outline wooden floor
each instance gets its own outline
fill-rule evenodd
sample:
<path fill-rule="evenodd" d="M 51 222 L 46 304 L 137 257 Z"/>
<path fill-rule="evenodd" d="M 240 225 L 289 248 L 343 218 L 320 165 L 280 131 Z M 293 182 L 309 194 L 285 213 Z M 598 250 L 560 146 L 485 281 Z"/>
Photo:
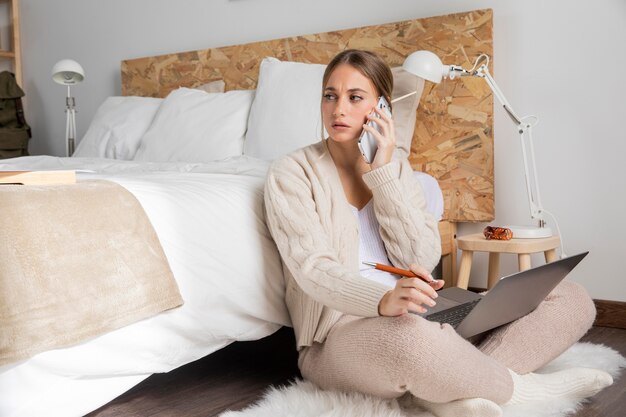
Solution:
<path fill-rule="evenodd" d="M 236 343 L 207 357 L 165 374 L 156 374 L 105 406 L 89 414 L 90 417 L 111 417 L 115 416 L 136 417 L 152 416 L 165 417 L 204 417 L 215 416 L 228 409 L 238 410 L 260 398 L 267 386 L 284 384 L 298 375 L 295 350 L 292 330 L 285 328 L 262 341 Z M 626 417 L 626 375 L 598 394 L 581 411 L 571 416 L 580 417 Z M 626 330 L 606 327 L 595 327 L 581 340 L 608 345 L 626 356 Z"/>

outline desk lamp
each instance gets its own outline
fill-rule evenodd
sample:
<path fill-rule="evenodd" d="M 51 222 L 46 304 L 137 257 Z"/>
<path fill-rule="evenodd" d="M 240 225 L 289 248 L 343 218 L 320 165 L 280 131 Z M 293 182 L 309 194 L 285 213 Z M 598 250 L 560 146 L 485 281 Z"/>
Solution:
<path fill-rule="evenodd" d="M 75 99 L 71 95 L 70 86 L 80 83 L 84 80 L 84 71 L 81 65 L 76 61 L 69 59 L 65 59 L 56 63 L 52 69 L 52 78 L 56 83 L 67 86 L 66 109 L 66 156 L 72 156 L 75 148 L 76 130 L 75 107 Z"/>
<path fill-rule="evenodd" d="M 410 54 L 404 62 L 403 69 L 411 73 L 434 83 L 439 83 L 443 77 L 452 79 L 463 76 L 482 77 L 515 125 L 520 136 L 525 174 L 527 192 L 531 218 L 538 221 L 538 226 L 505 226 L 512 230 L 514 238 L 544 238 L 552 236 L 552 230 L 545 225 L 545 214 L 551 215 L 558 230 L 558 225 L 554 216 L 550 213 L 543 209 L 540 196 L 532 138 L 532 129 L 537 123 L 538 119 L 534 116 L 518 117 L 511 107 L 488 70 L 489 57 L 483 53 L 478 57 L 472 69 L 468 70 L 456 65 L 444 65 L 437 55 L 429 51 L 422 50 Z M 414 92 L 393 100 L 396 101 L 416 93 Z"/>

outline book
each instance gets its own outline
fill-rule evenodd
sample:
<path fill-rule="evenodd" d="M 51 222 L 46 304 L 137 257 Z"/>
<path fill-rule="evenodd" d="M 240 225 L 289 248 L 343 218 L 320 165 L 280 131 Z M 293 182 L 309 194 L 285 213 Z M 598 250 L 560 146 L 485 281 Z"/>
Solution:
<path fill-rule="evenodd" d="M 53 184 L 71 184 L 76 183 L 76 175 L 74 170 L 64 170 L 62 171 L 0 171 L 0 184 L 40 185 Z"/>

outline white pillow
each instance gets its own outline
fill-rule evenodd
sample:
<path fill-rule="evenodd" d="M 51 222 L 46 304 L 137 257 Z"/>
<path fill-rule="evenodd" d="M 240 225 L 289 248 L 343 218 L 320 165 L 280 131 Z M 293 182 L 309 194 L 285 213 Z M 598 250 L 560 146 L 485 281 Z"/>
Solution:
<path fill-rule="evenodd" d="M 225 90 L 225 81 L 223 80 L 215 80 L 192 88 L 207 92 L 208 93 L 216 93 L 221 92 L 222 94 Z"/>
<path fill-rule="evenodd" d="M 429 174 L 418 171 L 414 171 L 414 176 L 421 183 L 424 193 L 426 204 L 426 210 L 430 212 L 437 221 L 442 220 L 444 209 L 444 203 L 443 194 L 437 180 Z"/>
<path fill-rule="evenodd" d="M 324 134 L 320 108 L 322 81 L 326 65 L 281 61 L 275 58 L 268 57 L 261 62 L 256 95 L 250 113 L 244 149 L 244 154 L 263 159 L 272 160 L 297 149 L 319 141 Z M 393 98 L 401 96 L 416 90 L 417 94 L 393 104 L 393 113 L 396 129 L 396 136 L 398 152 L 405 157 L 409 155 L 416 117 L 416 111 L 424 84 L 424 80 L 414 76 L 397 67 L 392 69 L 394 80 Z"/>
<path fill-rule="evenodd" d="M 208 162 L 241 155 L 250 107 L 254 97 L 254 90 L 237 90 L 224 93 L 207 93 L 196 89 L 180 88 L 171 92 L 164 100 L 152 124 L 141 140 L 141 144 L 134 159 L 138 161 L 163 162 L 167 161 L 190 162 Z"/>
<path fill-rule="evenodd" d="M 394 85 L 392 95 L 392 100 L 412 92 L 417 93 L 392 104 L 392 108 L 396 137 L 396 151 L 406 158 L 411 154 L 411 146 L 416 123 L 416 113 L 424 87 L 424 80 L 407 72 L 401 67 L 394 67 L 392 70 L 394 81 Z"/>
<path fill-rule="evenodd" d="M 275 58 L 266 58 L 261 61 L 255 99 L 251 108 L 243 154 L 262 159 L 272 160 L 299 148 L 321 140 L 323 134 L 320 107 L 322 80 L 326 65 L 279 61 Z"/>
<path fill-rule="evenodd" d="M 79 143 L 73 157 L 102 157 L 106 158 L 130 160 L 134 157 L 142 137 L 150 125 L 163 99 L 157 98 L 128 96 L 130 97 L 110 97 L 105 100 L 98 109 L 85 135 Z"/>

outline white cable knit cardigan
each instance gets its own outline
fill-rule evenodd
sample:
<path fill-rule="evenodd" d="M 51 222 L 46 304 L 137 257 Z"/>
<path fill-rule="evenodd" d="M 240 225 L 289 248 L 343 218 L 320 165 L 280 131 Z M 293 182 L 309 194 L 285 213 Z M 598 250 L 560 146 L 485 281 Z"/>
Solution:
<path fill-rule="evenodd" d="M 286 283 L 286 302 L 295 331 L 298 349 L 311 345 L 314 341 L 323 342 L 331 328 L 344 313 L 364 317 L 378 317 L 378 303 L 389 287 L 362 277 L 359 272 L 359 238 L 358 223 L 347 200 L 337 171 L 324 140 L 296 151 L 274 162 L 269 170 L 264 193 L 267 224 L 281 255 Z M 409 263 L 417 263 L 431 271 L 440 259 L 441 247 L 437 221 L 425 209 L 426 205 L 421 185 L 415 178 L 408 160 L 397 160 L 363 175 L 363 179 L 372 192 L 375 213 L 380 225 L 380 233 L 390 260 L 395 267 L 408 268 Z"/>

